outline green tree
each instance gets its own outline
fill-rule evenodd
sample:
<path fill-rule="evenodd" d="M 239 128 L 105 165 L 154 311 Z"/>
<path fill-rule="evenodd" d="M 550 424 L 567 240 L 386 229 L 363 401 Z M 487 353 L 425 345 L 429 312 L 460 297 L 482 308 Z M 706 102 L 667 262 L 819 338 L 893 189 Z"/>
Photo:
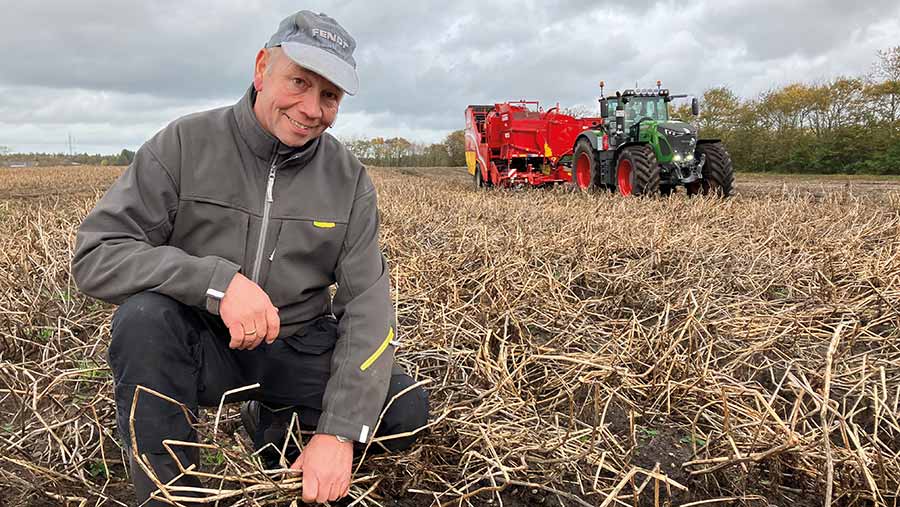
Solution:
<path fill-rule="evenodd" d="M 135 152 L 125 149 L 123 149 L 118 156 L 115 161 L 115 165 L 121 165 L 125 166 L 130 165 L 134 158 Z"/>
<path fill-rule="evenodd" d="M 893 123 L 900 120 L 900 45 L 886 50 L 877 52 L 877 60 L 869 77 L 869 86 L 866 92 L 872 100 L 875 111 L 882 121 Z"/>
<path fill-rule="evenodd" d="M 388 165 L 395 167 L 406 165 L 404 162 L 411 153 L 412 143 L 404 138 L 400 137 L 395 137 L 385 141 L 387 166 Z"/>
<path fill-rule="evenodd" d="M 705 91 L 700 102 L 701 107 L 698 119 L 698 127 L 707 135 L 711 137 L 726 137 L 726 133 L 733 130 L 740 107 L 740 100 L 734 92 L 726 87 L 715 87 Z M 678 113 L 683 118 L 690 118 L 690 109 L 683 105 L 684 109 L 677 109 Z"/>
<path fill-rule="evenodd" d="M 436 143 L 429 145 L 425 148 L 423 156 L 423 165 L 434 167 L 446 166 L 450 165 L 450 158 L 447 146 L 443 143 Z"/>
<path fill-rule="evenodd" d="M 444 141 L 448 155 L 448 162 L 451 167 L 463 166 L 466 164 L 465 153 L 465 135 L 463 130 L 456 130 L 447 135 Z"/>

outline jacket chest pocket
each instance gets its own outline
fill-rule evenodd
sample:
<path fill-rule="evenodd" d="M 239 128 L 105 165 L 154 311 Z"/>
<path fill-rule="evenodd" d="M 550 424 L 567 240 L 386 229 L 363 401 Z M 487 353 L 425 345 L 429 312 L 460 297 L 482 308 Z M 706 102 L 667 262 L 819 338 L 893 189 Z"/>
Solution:
<path fill-rule="evenodd" d="M 209 256 L 218 256 L 240 265 L 243 265 L 250 215 L 242 211 L 215 203 L 195 200 L 184 200 L 180 202 L 169 244 L 180 248 L 189 254 L 200 257 Z"/>
<path fill-rule="evenodd" d="M 312 293 L 318 292 L 334 283 L 335 279 L 334 273 L 346 231 L 346 224 L 326 221 L 301 220 L 283 220 L 280 225 L 275 246 L 267 252 L 264 260 L 267 270 L 260 277 L 263 286 L 275 306 L 282 306 L 305 300 Z"/>

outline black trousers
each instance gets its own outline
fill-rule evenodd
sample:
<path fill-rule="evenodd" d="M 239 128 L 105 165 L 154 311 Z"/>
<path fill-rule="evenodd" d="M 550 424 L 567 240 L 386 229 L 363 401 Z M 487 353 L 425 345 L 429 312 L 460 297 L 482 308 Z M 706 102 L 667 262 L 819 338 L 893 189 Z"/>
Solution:
<path fill-rule="evenodd" d="M 227 397 L 225 403 L 254 399 L 260 402 L 259 427 L 252 439 L 257 448 L 281 438 L 295 411 L 303 429 L 314 429 L 321 414 L 323 397 L 330 374 L 331 353 L 338 335 L 334 317 L 326 316 L 312 322 L 292 336 L 278 339 L 271 344 L 262 343 L 253 350 L 233 350 L 228 347 L 229 333 L 219 317 L 156 293 L 144 292 L 131 297 L 116 309 L 113 320 L 108 358 L 114 377 L 117 422 L 119 433 L 129 454 L 138 503 L 144 502 L 156 488 L 130 455 L 131 443 L 129 423 L 135 387 L 141 385 L 179 401 L 195 415 L 199 407 L 217 407 L 225 391 L 259 382 L 262 387 Z M 140 392 L 134 416 L 135 438 L 139 453 L 147 456 L 158 478 L 164 483 L 178 475 L 178 468 L 162 444 L 163 439 L 196 441 L 196 434 L 180 407 L 146 392 Z M 418 386 L 395 400 L 384 414 L 375 437 L 413 432 L 428 423 L 427 393 Z M 415 382 L 395 367 L 385 403 Z M 199 464 L 199 452 L 194 447 L 174 447 L 174 451 L 183 465 Z M 417 440 L 415 435 L 386 441 L 382 444 L 390 451 L 405 450 Z M 179 480 L 178 485 L 195 486 L 200 485 L 192 476 Z"/>

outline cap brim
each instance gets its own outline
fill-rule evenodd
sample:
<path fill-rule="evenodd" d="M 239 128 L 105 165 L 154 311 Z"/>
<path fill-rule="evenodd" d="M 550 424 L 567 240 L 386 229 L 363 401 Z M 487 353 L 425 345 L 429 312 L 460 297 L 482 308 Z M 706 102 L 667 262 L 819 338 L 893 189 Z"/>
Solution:
<path fill-rule="evenodd" d="M 299 65 L 320 74 L 350 95 L 355 95 L 359 87 L 359 81 L 357 72 L 351 65 L 335 55 L 323 49 L 295 42 L 285 42 L 281 46 L 286 54 Z"/>

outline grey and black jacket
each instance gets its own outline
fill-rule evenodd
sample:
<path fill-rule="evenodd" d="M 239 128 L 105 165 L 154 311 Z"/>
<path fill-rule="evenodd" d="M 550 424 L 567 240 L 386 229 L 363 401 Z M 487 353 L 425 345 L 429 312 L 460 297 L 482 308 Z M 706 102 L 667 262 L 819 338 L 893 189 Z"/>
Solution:
<path fill-rule="evenodd" d="M 363 166 L 342 144 L 327 133 L 291 154 L 284 154 L 284 146 L 258 123 L 252 108 L 256 93 L 251 89 L 236 105 L 183 117 L 163 129 L 139 149 L 132 164 L 110 188 L 86 218 L 78 231 L 72 269 L 78 287 L 86 294 L 116 304 L 137 293 L 150 290 L 217 314 L 218 300 L 239 271 L 263 288 L 279 311 L 282 337 L 292 335 L 305 323 L 333 312 L 339 323 L 339 336 L 333 352 L 332 370 L 317 431 L 365 442 L 370 438 L 386 396 L 393 363 L 394 316 L 390 298 L 389 271 L 378 244 L 379 231 L 375 189 Z M 332 304 L 329 287 L 336 282 L 337 290 Z"/>

